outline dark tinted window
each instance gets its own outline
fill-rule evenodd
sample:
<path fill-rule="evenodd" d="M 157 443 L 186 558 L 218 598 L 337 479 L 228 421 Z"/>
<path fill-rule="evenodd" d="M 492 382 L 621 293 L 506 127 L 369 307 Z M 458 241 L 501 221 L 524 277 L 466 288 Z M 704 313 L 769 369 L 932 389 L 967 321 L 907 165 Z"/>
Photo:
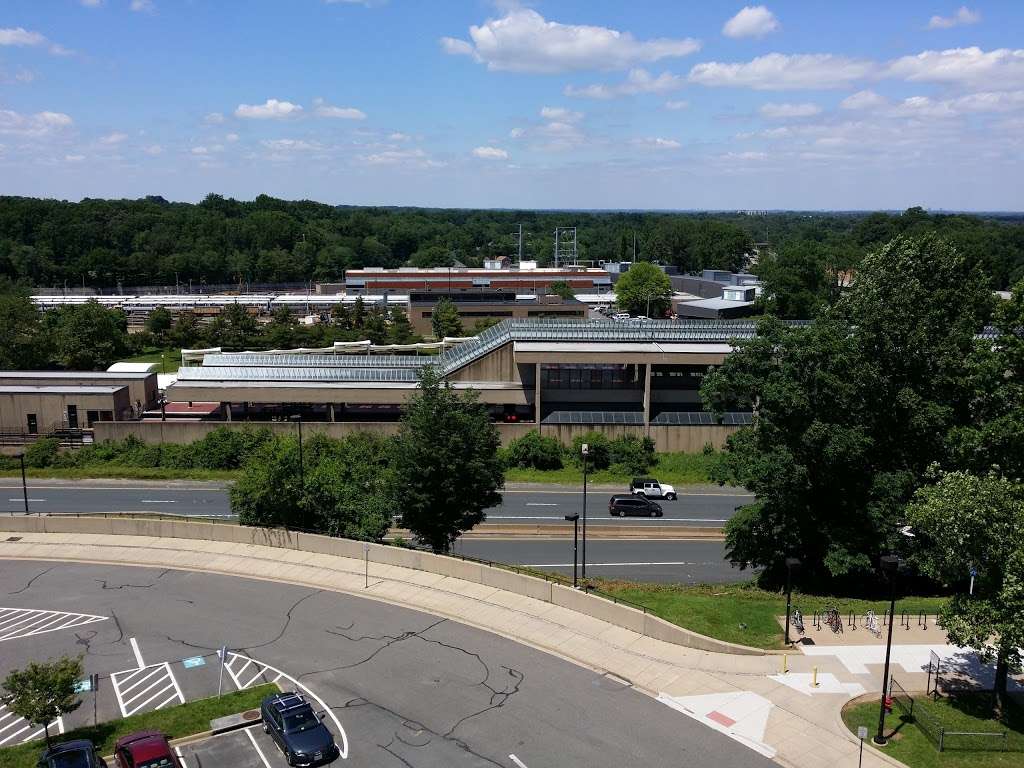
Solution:
<path fill-rule="evenodd" d="M 284 725 L 286 733 L 293 733 L 300 732 L 315 727 L 318 723 L 311 709 L 308 708 L 285 714 L 284 719 Z"/>
<path fill-rule="evenodd" d="M 75 751 L 57 755 L 49 759 L 47 763 L 47 768 L 92 768 L 87 753 L 81 749 Z"/>

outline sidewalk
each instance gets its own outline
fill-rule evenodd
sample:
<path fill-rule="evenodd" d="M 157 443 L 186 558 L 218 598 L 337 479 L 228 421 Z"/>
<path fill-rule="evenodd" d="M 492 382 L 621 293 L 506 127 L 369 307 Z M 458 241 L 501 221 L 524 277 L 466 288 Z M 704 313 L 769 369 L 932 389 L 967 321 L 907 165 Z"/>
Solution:
<path fill-rule="evenodd" d="M 0 558 L 80 561 L 177 568 L 298 584 L 376 599 L 450 618 L 546 651 L 583 666 L 619 677 L 680 712 L 724 733 L 787 766 L 845 768 L 857 766 L 858 744 L 841 723 L 839 711 L 852 694 L 879 688 L 881 673 L 853 674 L 835 657 L 788 655 L 790 673 L 781 675 L 781 655 L 743 656 L 705 652 L 666 643 L 556 605 L 491 587 L 437 574 L 372 562 L 369 566 L 369 588 L 364 588 L 363 560 L 274 547 L 190 539 L 85 534 L 25 533 L 18 540 L 1 542 Z M 870 748 L 865 748 L 864 767 L 900 765 Z M 812 667 L 818 666 L 819 688 L 810 687 Z"/>

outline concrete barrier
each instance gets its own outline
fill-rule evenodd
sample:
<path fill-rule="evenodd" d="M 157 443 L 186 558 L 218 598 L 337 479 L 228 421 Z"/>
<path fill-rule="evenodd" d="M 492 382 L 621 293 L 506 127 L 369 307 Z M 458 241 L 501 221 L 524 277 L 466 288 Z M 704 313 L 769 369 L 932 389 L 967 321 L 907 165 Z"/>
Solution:
<path fill-rule="evenodd" d="M 378 544 L 370 544 L 370 562 L 424 571 L 489 586 L 563 607 L 658 640 L 711 652 L 747 655 L 766 655 L 764 650 L 729 643 L 695 633 L 630 606 L 527 575 L 496 567 L 431 553 Z M 112 537 L 122 535 L 216 541 L 280 548 L 363 560 L 365 547 L 362 542 L 306 533 L 214 523 L 137 518 L 50 516 L 0 516 L 0 531 L 15 533 L 71 533 L 103 535 Z"/>

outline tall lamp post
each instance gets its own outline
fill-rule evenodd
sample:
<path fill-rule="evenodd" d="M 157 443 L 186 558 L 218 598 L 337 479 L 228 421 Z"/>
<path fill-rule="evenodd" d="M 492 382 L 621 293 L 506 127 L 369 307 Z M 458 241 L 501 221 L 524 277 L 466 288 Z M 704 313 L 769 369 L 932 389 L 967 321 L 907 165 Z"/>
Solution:
<path fill-rule="evenodd" d="M 802 562 L 798 558 L 792 557 L 787 557 L 785 561 L 787 572 L 787 596 L 786 611 L 785 634 L 785 643 L 788 647 L 790 643 L 791 598 L 793 574 L 798 572 Z"/>
<path fill-rule="evenodd" d="M 565 515 L 565 520 L 574 523 L 574 532 L 573 565 L 573 589 L 577 588 L 578 536 L 580 515 L 577 513 L 572 513 L 574 514 Z"/>
<path fill-rule="evenodd" d="M 290 420 L 298 424 L 298 429 L 299 466 L 300 481 L 300 489 L 304 489 L 304 473 L 303 450 L 302 421 L 301 414 L 290 416 Z"/>
<path fill-rule="evenodd" d="M 30 514 L 29 509 L 29 502 L 27 492 L 26 470 L 25 463 L 24 452 L 17 454 L 20 461 L 21 475 L 23 488 L 24 512 L 26 515 Z"/>
<path fill-rule="evenodd" d="M 877 732 L 872 741 L 878 745 L 884 745 L 888 742 L 884 732 L 884 723 L 889 684 L 889 673 L 894 617 L 894 613 L 896 590 L 896 578 L 900 564 L 900 558 L 894 555 L 888 555 L 880 557 L 880 567 L 889 579 L 890 585 L 890 617 L 889 621 L 881 698 L 879 719 Z"/>
<path fill-rule="evenodd" d="M 583 465 L 583 521 L 582 544 L 582 578 L 586 580 L 586 564 L 587 560 L 586 553 L 587 508 L 587 473 L 588 467 L 589 445 L 585 443 L 581 445 L 581 450 Z"/>

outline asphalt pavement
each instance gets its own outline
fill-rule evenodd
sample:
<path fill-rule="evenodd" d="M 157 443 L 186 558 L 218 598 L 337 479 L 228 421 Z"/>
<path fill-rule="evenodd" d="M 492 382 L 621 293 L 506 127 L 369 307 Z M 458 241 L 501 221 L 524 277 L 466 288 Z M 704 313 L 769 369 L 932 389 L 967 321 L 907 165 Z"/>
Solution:
<path fill-rule="evenodd" d="M 29 510 L 42 513 L 157 513 L 218 518 L 231 516 L 227 489 L 224 483 L 195 484 L 184 482 L 165 483 L 122 481 L 68 481 L 31 479 L 28 484 Z M 719 527 L 733 514 L 736 507 L 750 502 L 753 497 L 744 492 L 707 485 L 691 489 L 680 488 L 677 501 L 658 500 L 664 511 L 664 518 L 611 518 L 607 511 L 608 498 L 618 489 L 596 488 L 589 491 L 587 504 L 590 523 L 596 525 L 669 525 Z M 511 486 L 504 491 L 502 504 L 487 511 L 487 521 L 497 523 L 564 524 L 564 515 L 583 512 L 583 497 L 580 489 L 559 487 L 541 490 Z M 0 511 L 20 513 L 24 507 L 21 483 L 6 477 L 0 484 Z"/>
<path fill-rule="evenodd" d="M 224 690 L 236 690 L 276 678 L 285 688 L 302 688 L 329 712 L 329 726 L 339 740 L 344 731 L 349 758 L 334 765 L 436 768 L 499 766 L 511 768 L 683 765 L 693 768 L 766 768 L 774 763 L 729 738 L 633 689 L 628 682 L 583 668 L 509 640 L 438 617 L 370 600 L 279 583 L 164 569 L 31 561 L 5 561 L 0 568 L 0 677 L 30 661 L 82 653 L 86 674 L 100 674 L 99 691 L 82 693 L 84 705 L 67 717 L 58 730 L 64 731 L 92 721 L 94 708 L 100 721 L 216 694 L 221 669 L 215 649 L 229 647 Z M 185 762 L 190 767 L 279 766 L 278 754 L 260 756 L 256 734 L 219 741 L 213 760 Z"/>
<path fill-rule="evenodd" d="M 695 540 L 617 540 L 595 539 L 587 542 L 587 575 L 591 576 L 636 581 L 683 584 L 740 582 L 753 578 L 752 571 L 739 569 L 726 562 L 724 542 Z M 456 542 L 455 553 L 502 563 L 523 565 L 571 576 L 573 563 L 573 539 L 532 537 L 520 539 L 463 539 Z M 577 554 L 582 563 L 582 546 Z"/>

